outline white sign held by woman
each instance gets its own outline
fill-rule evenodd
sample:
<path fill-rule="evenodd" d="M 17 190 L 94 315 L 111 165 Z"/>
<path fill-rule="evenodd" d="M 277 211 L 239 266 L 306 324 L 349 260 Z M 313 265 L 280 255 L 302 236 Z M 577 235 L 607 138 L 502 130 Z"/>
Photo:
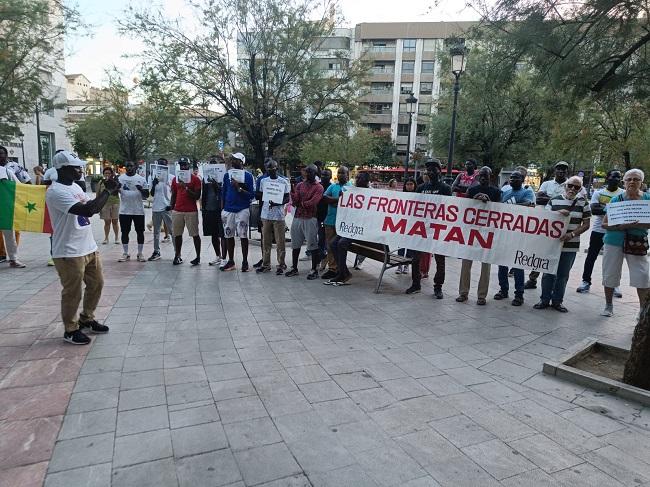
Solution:
<path fill-rule="evenodd" d="M 607 204 L 607 217 L 608 225 L 615 225 L 635 223 L 650 224 L 650 200 L 627 200 L 624 201 Z"/>

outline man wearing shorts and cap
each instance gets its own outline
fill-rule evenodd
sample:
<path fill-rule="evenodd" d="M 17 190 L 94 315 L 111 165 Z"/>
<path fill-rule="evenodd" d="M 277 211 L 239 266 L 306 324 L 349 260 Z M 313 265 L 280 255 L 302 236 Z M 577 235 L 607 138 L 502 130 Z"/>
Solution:
<path fill-rule="evenodd" d="M 235 270 L 234 254 L 235 246 L 235 237 L 239 237 L 242 251 L 242 261 L 241 272 L 249 272 L 248 255 L 248 237 L 250 213 L 250 205 L 255 196 L 255 187 L 253 175 L 249 171 L 244 171 L 245 157 L 242 153 L 238 152 L 231 155 L 229 160 L 231 168 L 224 176 L 222 187 L 223 210 L 221 215 L 226 243 L 228 259 L 219 269 L 223 271 L 230 271 Z"/>
<path fill-rule="evenodd" d="M 53 165 L 56 169 L 58 178 L 51 185 L 46 194 L 46 201 L 53 229 L 52 242 L 52 257 L 63 288 L 61 294 L 61 316 L 65 328 L 64 340 L 74 345 L 84 345 L 90 343 L 90 339 L 80 330 L 87 328 L 94 333 L 107 333 L 109 328 L 95 320 L 94 313 L 101 296 L 103 285 L 102 266 L 97 246 L 93 235 L 90 217 L 100 212 L 110 197 L 119 193 L 119 182 L 115 179 L 106 180 L 103 191 L 93 200 L 89 200 L 86 194 L 77 184 L 73 184 L 80 177 L 84 163 L 74 154 L 68 151 L 59 151 L 53 158 Z M 86 284 L 83 296 L 82 311 L 77 319 L 77 311 L 82 298 L 82 283 Z"/>
<path fill-rule="evenodd" d="M 171 198 L 170 205 L 172 212 L 172 232 L 175 244 L 175 256 L 173 261 L 173 265 L 180 265 L 183 261 L 181 255 L 184 228 L 187 228 L 189 236 L 193 238 L 196 256 L 190 263 L 195 266 L 200 264 L 201 244 L 199 233 L 198 212 L 197 201 L 201 198 L 202 181 L 195 175 L 190 172 L 190 182 L 186 183 L 178 180 L 178 176 L 173 179 L 171 186 Z M 186 157 L 181 157 L 178 162 L 181 170 L 186 171 L 190 169 L 190 160 Z"/>

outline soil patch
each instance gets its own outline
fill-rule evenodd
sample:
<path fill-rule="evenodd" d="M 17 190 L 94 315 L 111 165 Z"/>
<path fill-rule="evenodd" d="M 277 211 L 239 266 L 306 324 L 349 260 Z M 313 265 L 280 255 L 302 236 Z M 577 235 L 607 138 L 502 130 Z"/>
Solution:
<path fill-rule="evenodd" d="M 567 362 L 566 364 L 581 370 L 596 374 L 617 381 L 622 381 L 625 365 L 630 352 L 602 346 L 597 344 L 589 350 Z"/>

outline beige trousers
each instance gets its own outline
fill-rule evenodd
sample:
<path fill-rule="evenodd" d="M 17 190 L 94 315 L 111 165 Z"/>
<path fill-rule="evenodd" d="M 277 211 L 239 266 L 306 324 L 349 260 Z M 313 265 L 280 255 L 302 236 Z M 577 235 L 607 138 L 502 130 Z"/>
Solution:
<path fill-rule="evenodd" d="M 336 236 L 337 236 L 335 227 L 330 225 L 324 225 L 325 236 L 327 244 L 328 251 L 326 259 L 327 259 L 327 267 L 329 271 L 337 272 L 337 266 L 336 257 L 331 247 L 331 243 Z"/>
<path fill-rule="evenodd" d="M 262 224 L 263 264 L 264 267 L 270 267 L 270 263 L 273 237 L 275 236 L 277 256 L 277 265 L 285 267 L 285 258 L 286 254 L 285 245 L 285 237 L 286 225 L 284 220 L 267 220 L 263 219 Z"/>
<path fill-rule="evenodd" d="M 53 260 L 63 288 L 61 295 L 61 315 L 66 332 L 72 332 L 78 329 L 78 320 L 87 321 L 94 320 L 94 313 L 100 299 L 104 283 L 101 262 L 98 251 L 81 257 L 55 258 Z M 77 313 L 82 297 L 82 281 L 85 285 L 82 309 L 78 319 Z"/>
<path fill-rule="evenodd" d="M 471 271 L 473 261 L 464 259 L 462 261 L 461 274 L 459 286 L 459 295 L 467 297 L 470 289 Z M 477 295 L 479 299 L 484 299 L 487 297 L 489 286 L 491 265 L 488 263 L 481 263 L 481 269 Z"/>

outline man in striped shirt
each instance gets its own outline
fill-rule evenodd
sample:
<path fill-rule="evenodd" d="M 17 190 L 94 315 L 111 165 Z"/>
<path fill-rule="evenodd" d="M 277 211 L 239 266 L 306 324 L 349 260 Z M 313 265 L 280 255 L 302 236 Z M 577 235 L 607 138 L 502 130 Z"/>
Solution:
<path fill-rule="evenodd" d="M 567 233 L 560 238 L 563 244 L 556 275 L 544 273 L 542 279 L 542 293 L 540 301 L 533 307 L 536 309 L 544 309 L 550 306 L 556 310 L 564 313 L 568 311 L 562 304 L 570 271 L 574 263 L 580 244 L 580 235 L 589 229 L 591 213 L 589 202 L 583 197 L 579 195 L 582 189 L 582 181 L 580 177 L 575 176 L 567 179 L 565 193 L 551 198 L 546 206 L 546 210 L 555 211 L 570 217 Z"/>

